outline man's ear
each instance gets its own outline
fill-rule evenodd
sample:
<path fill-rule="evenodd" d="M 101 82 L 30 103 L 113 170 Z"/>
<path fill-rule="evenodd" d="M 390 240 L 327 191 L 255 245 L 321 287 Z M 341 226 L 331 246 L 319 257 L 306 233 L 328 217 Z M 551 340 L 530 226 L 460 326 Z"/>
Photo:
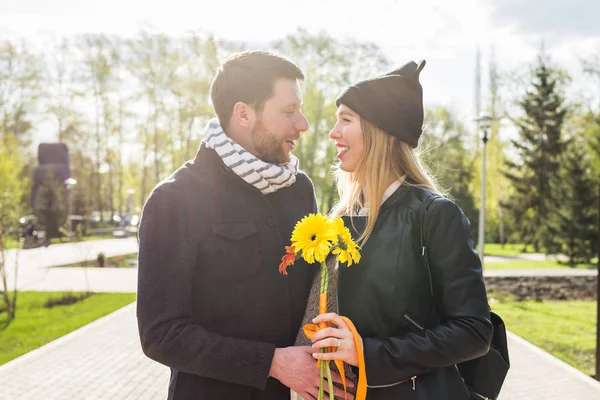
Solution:
<path fill-rule="evenodd" d="M 245 103 L 240 101 L 235 104 L 233 108 L 232 117 L 232 121 L 237 125 L 244 128 L 248 129 L 252 129 L 254 125 L 256 118 L 256 111 L 249 105 Z"/>

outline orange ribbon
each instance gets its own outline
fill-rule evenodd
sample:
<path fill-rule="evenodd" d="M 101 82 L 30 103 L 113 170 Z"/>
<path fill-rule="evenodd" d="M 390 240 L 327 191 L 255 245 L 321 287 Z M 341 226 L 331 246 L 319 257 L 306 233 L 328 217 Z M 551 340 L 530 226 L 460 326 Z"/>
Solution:
<path fill-rule="evenodd" d="M 354 325 L 348 317 L 341 317 L 345 322 L 352 333 L 356 348 L 358 357 L 358 361 L 359 373 L 355 400 L 365 400 L 366 398 L 367 387 L 365 367 L 364 352 L 361 339 Z M 303 330 L 306 336 L 310 339 L 319 331 L 331 325 L 325 322 L 318 325 L 314 324 L 306 324 L 303 326 Z M 333 360 L 340 374 L 344 390 L 344 398 L 347 399 L 347 388 L 344 368 L 344 364 L 342 360 Z M 326 349 L 330 352 L 335 351 L 333 347 L 329 347 Z M 322 305 L 323 295 L 320 298 L 320 309 Z M 317 363 L 317 367 L 321 361 L 320 359 Z M 326 296 L 325 298 L 325 308 L 326 306 Z M 324 363 L 327 360 L 322 360 Z"/>
<path fill-rule="evenodd" d="M 367 393 L 367 384 L 364 351 L 361 338 L 356 328 L 350 319 L 344 316 L 340 317 L 345 321 L 353 336 L 357 352 L 358 358 L 358 363 L 359 373 L 356 393 L 355 396 L 355 400 L 365 400 Z"/>

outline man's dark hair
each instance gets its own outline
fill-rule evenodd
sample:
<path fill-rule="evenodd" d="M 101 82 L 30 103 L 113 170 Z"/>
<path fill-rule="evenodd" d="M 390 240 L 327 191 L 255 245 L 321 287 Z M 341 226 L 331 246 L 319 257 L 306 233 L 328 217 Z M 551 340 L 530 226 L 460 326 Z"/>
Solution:
<path fill-rule="evenodd" d="M 265 102 L 273 95 L 273 91 L 276 80 L 282 78 L 303 80 L 304 76 L 301 70 L 292 62 L 280 56 L 264 51 L 246 51 L 232 56 L 225 60 L 219 68 L 211 84 L 211 96 L 213 107 L 222 127 L 226 129 L 233 112 L 233 106 L 240 101 L 252 106 L 256 111 L 260 111 Z"/>

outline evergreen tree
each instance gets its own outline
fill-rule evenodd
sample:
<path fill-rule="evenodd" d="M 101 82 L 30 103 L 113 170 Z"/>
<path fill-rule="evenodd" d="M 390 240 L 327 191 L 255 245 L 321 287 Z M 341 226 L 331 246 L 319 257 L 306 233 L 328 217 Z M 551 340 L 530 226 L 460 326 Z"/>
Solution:
<path fill-rule="evenodd" d="M 549 183 L 558 172 L 559 158 L 565 145 L 561 139 L 561 131 L 567 111 L 562 93 L 560 72 L 549 65 L 544 55 L 540 55 L 538 63 L 533 71 L 531 85 L 519 103 L 525 115 L 516 121 L 519 132 L 519 139 L 512 142 L 518 157 L 515 161 L 506 160 L 508 170 L 505 174 L 515 189 L 514 195 L 504 204 L 518 222 L 517 227 L 520 239 L 524 244 L 532 244 L 537 251 L 546 246 L 551 244 L 552 238 L 547 225 L 549 211 L 548 206 L 553 194 Z"/>
<path fill-rule="evenodd" d="M 587 128 L 585 135 L 591 152 L 593 168 L 595 173 L 597 177 L 600 177 L 600 113 L 596 114 L 589 112 L 583 116 L 583 123 Z"/>
<path fill-rule="evenodd" d="M 595 254 L 597 234 L 596 224 L 598 211 L 596 207 L 597 198 L 596 183 L 592 176 L 590 159 L 584 150 L 578 145 L 574 143 L 566 151 L 558 174 L 551 183 L 551 187 L 556 195 L 550 204 L 549 224 L 549 231 L 554 239 L 548 242 L 548 250 L 553 253 L 564 251 L 568 255 L 571 264 L 582 262 L 589 263 Z"/>

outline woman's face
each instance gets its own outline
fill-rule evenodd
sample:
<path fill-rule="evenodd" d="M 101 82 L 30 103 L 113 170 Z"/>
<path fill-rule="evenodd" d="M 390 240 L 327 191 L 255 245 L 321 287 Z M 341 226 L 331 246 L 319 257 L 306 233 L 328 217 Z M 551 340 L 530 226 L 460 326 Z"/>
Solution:
<path fill-rule="evenodd" d="M 360 120 L 360 116 L 345 105 L 341 104 L 336 112 L 337 122 L 329 134 L 330 138 L 335 141 L 335 144 L 338 151 L 337 156 L 340 160 L 339 168 L 346 172 L 350 173 L 354 172 L 363 156 L 364 150 L 364 140 Z"/>

